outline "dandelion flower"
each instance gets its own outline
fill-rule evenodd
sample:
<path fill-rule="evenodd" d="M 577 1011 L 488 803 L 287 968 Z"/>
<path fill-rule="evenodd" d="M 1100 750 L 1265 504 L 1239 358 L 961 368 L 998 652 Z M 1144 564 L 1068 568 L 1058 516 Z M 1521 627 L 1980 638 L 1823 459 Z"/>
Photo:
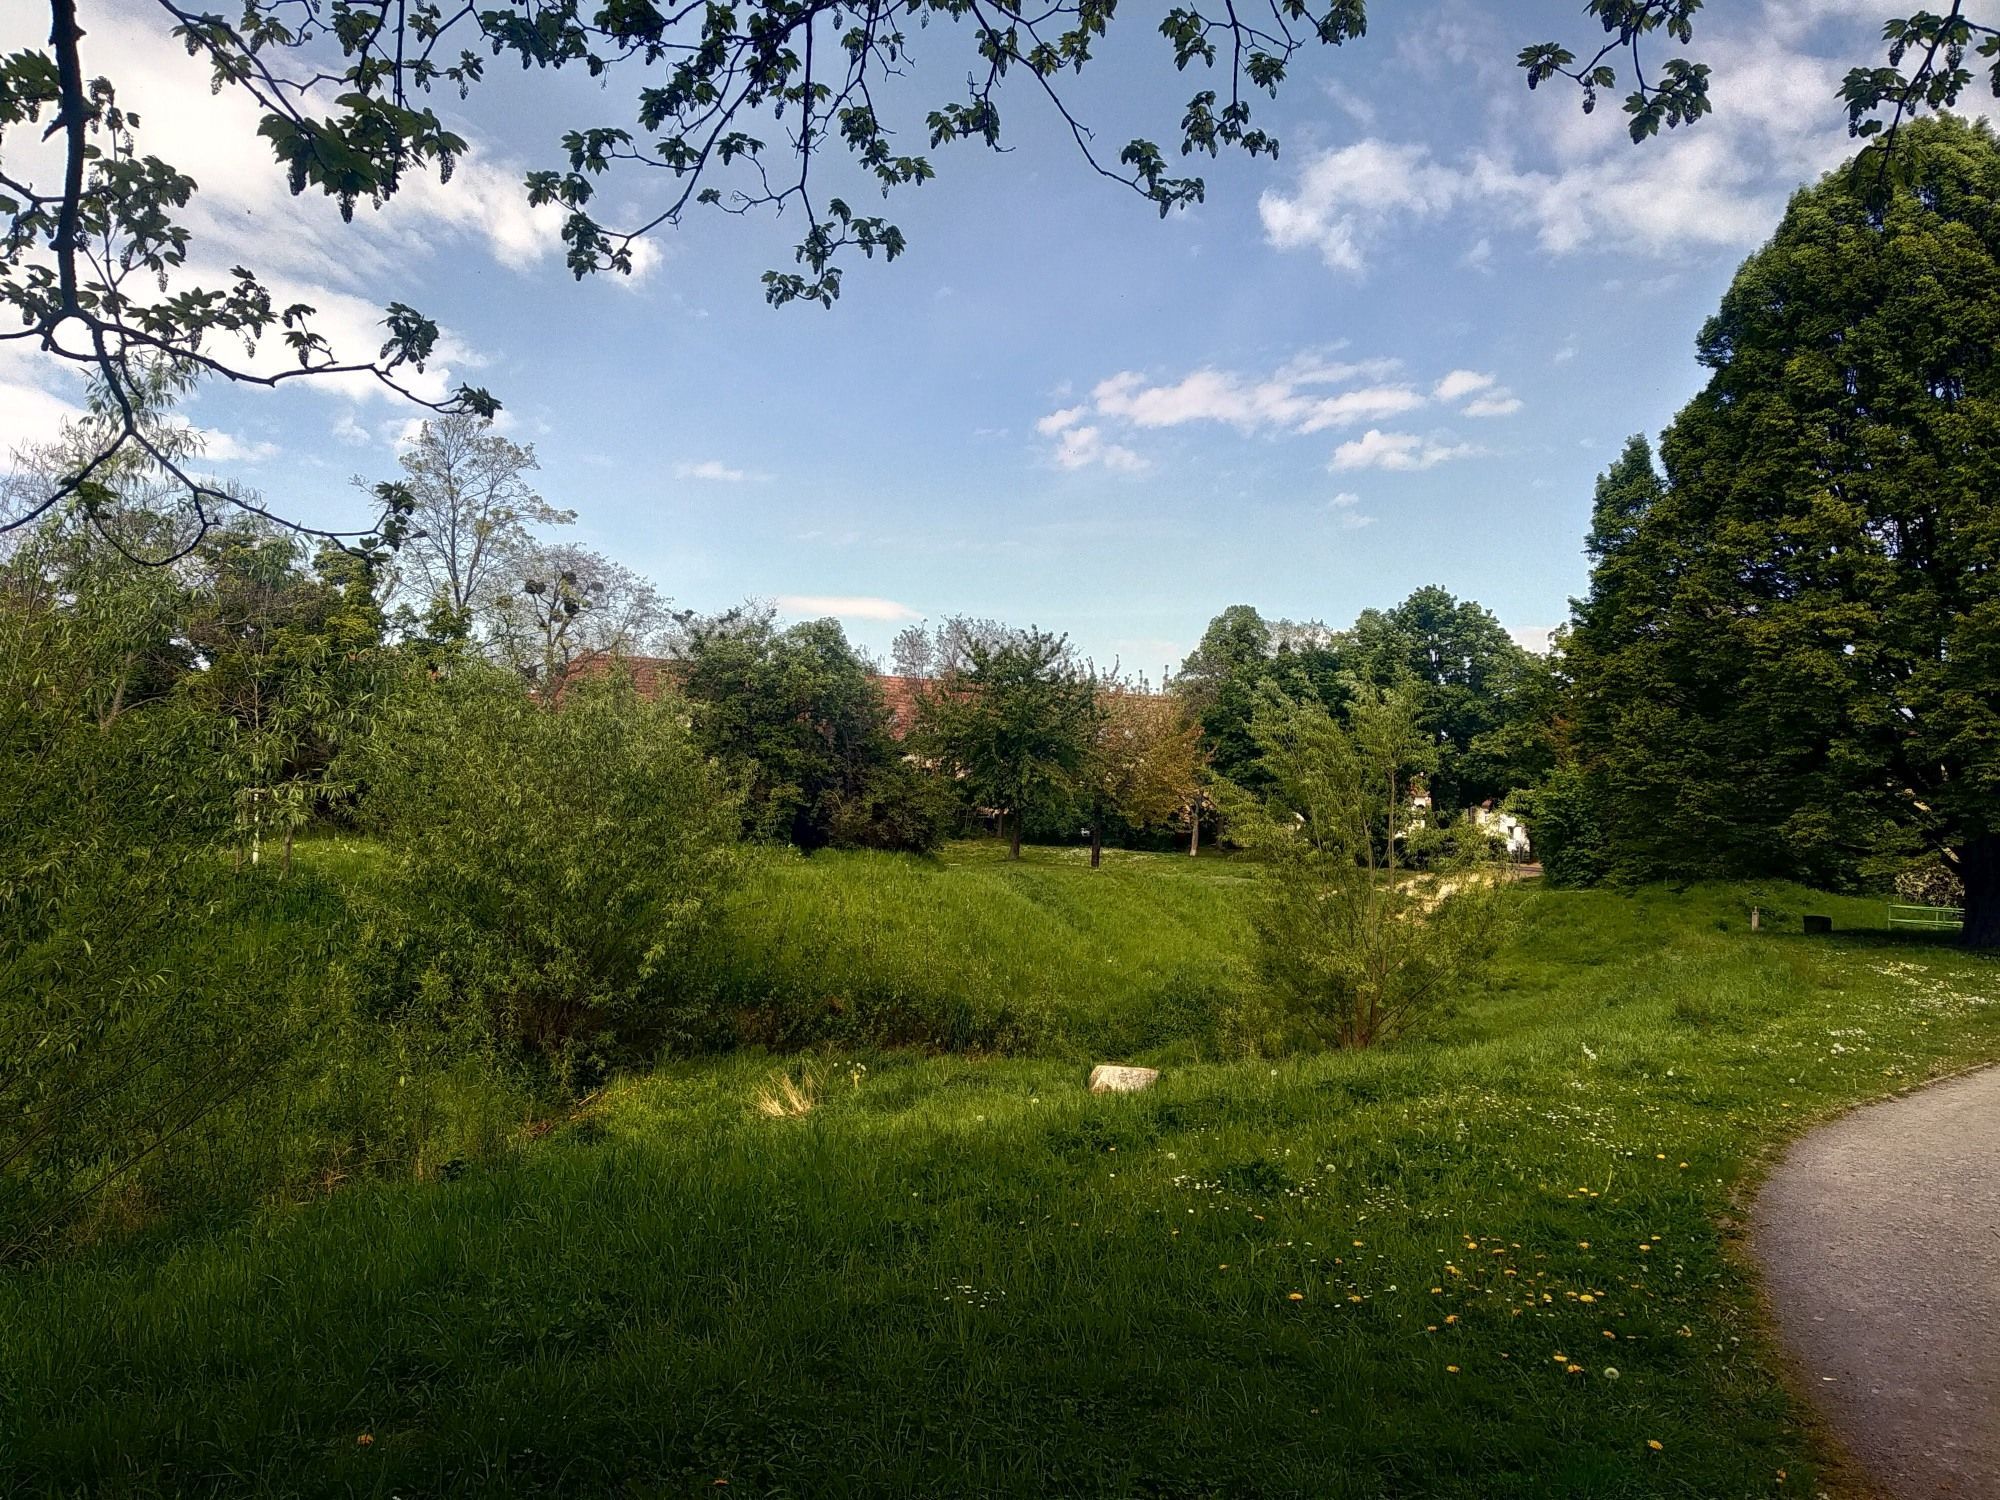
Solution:
<path fill-rule="evenodd" d="M 1304 1294 L 1298 1291 L 1294 1291 L 1288 1294 L 1288 1300 L 1295 1302 L 1304 1300 Z"/>
<path fill-rule="evenodd" d="M 1455 1364 L 1445 1366 L 1448 1373 L 1456 1374 L 1460 1372 L 1460 1367 Z"/>
<path fill-rule="evenodd" d="M 1663 1443 L 1656 1439 L 1648 1439 L 1647 1444 L 1648 1448 L 1654 1451 L 1663 1451 Z"/>

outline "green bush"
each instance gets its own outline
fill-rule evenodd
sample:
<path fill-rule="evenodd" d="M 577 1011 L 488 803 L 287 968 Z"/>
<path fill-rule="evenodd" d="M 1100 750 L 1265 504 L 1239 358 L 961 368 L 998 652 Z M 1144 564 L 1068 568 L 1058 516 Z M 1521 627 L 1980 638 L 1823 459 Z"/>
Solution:
<path fill-rule="evenodd" d="M 468 661 L 405 682 L 357 758 L 355 778 L 367 787 L 363 811 L 391 842 L 386 902 L 374 934 L 388 956 L 385 989 L 393 1005 L 449 1025 L 477 1022 L 504 1048 L 544 1060 L 573 1086 L 706 1027 L 702 995 L 686 973 L 685 958 L 737 878 L 739 809 L 731 790 L 696 750 L 679 701 L 644 699 L 622 674 L 571 684 L 553 704 L 531 696 L 508 674 Z"/>
<path fill-rule="evenodd" d="M 1609 850 L 1602 815 L 1603 802 L 1600 790 L 1582 770 L 1572 765 L 1558 768 L 1541 787 L 1525 798 L 1524 814 L 1532 828 L 1535 851 L 1549 885 L 1565 888 L 1578 888 L 1599 883 L 1608 872 Z"/>

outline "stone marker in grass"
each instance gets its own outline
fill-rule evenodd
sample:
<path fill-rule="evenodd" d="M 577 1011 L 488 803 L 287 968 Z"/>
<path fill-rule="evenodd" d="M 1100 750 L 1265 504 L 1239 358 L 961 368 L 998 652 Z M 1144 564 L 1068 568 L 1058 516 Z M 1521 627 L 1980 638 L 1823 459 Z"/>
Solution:
<path fill-rule="evenodd" d="M 1088 1087 L 1091 1092 L 1136 1092 L 1151 1086 L 1159 1076 L 1158 1070 L 1140 1067 L 1106 1064 L 1094 1066 L 1089 1076 Z"/>

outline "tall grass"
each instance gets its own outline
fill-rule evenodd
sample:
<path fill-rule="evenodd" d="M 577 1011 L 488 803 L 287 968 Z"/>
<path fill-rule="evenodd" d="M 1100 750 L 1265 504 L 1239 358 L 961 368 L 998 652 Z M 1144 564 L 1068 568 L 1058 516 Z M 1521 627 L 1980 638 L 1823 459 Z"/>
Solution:
<path fill-rule="evenodd" d="M 825 1052 L 783 1070 L 807 1106 L 767 1110 L 780 1069 L 757 1053 L 674 1065 L 616 1088 L 546 1143 L 440 1182 L 367 1185 L 164 1254 L 108 1254 L 0 1280 L 0 1463 L 15 1493 L 113 1494 L 1170 1495 L 1733 1497 L 1816 1493 L 1834 1484 L 1782 1383 L 1725 1225 L 1776 1144 L 1830 1110 L 2000 1052 L 2000 967 L 1941 947 L 1861 935 L 1822 940 L 1746 929 L 1750 902 L 1797 912 L 1807 893 L 1706 889 L 1676 894 L 1520 893 L 1522 922 L 1492 984 L 1423 1037 L 1377 1052 L 1171 1066 L 1147 1094 L 1091 1097 L 1074 1061 Z M 985 910 L 995 879 L 1024 904 L 1060 874 L 961 867 L 910 879 L 965 879 Z"/>

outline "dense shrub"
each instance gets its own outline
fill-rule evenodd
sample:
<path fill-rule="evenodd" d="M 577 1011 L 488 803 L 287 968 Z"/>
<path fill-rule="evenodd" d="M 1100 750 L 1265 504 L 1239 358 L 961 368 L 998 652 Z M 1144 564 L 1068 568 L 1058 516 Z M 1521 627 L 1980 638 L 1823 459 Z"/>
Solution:
<path fill-rule="evenodd" d="M 680 701 L 643 698 L 622 674 L 571 684 L 557 703 L 538 700 L 511 675 L 467 660 L 438 675 L 416 674 L 395 695 L 354 765 L 367 817 L 393 844 L 387 901 L 376 935 L 391 955 L 386 990 L 395 1005 L 452 1024 L 478 1024 L 504 1049 L 545 1059 L 566 1082 L 579 1082 L 700 1026 L 701 997 L 689 981 L 683 960 L 737 876 L 738 802 L 718 772 L 695 749 Z"/>
<path fill-rule="evenodd" d="M 1553 886 L 1573 889 L 1598 883 L 1609 871 L 1609 849 L 1601 814 L 1603 797 L 1584 772 L 1572 765 L 1559 768 L 1537 789 L 1523 798 L 1523 811 L 1532 828 L 1536 855 L 1542 865 L 1545 879 Z"/>

